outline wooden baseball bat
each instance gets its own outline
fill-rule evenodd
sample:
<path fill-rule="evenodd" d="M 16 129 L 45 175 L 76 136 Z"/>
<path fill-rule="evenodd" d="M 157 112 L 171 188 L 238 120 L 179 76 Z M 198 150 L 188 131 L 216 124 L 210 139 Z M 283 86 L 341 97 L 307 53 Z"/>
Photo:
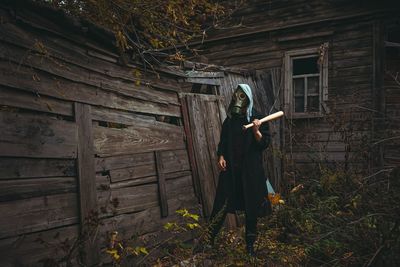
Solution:
<path fill-rule="evenodd" d="M 276 119 L 281 117 L 285 114 L 284 113 L 283 111 L 278 111 L 278 112 L 271 114 L 261 119 L 260 120 L 261 124 L 262 123 Z M 254 126 L 254 124 L 253 123 L 249 123 L 251 124 L 243 125 L 243 130 L 245 130 Z"/>

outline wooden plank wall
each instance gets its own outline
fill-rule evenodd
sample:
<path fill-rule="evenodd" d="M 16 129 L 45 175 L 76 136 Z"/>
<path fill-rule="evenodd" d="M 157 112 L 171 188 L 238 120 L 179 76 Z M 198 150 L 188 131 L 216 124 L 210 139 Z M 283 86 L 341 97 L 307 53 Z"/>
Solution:
<path fill-rule="evenodd" d="M 237 17 L 241 17 L 245 28 L 235 27 L 227 31 L 221 30 L 209 36 L 210 42 L 206 41 L 202 47 L 202 55 L 208 58 L 210 63 L 227 66 L 272 73 L 275 70 L 283 70 L 284 55 L 286 51 L 319 46 L 325 42 L 329 43 L 329 67 L 328 74 L 329 92 L 328 105 L 330 113 L 321 118 L 286 120 L 284 129 L 283 154 L 287 163 L 293 164 L 293 169 L 285 168 L 286 174 L 293 178 L 297 176 L 289 172 L 301 170 L 312 170 L 315 163 L 347 163 L 354 166 L 364 166 L 358 170 L 368 170 L 370 166 L 369 146 L 372 141 L 372 124 L 374 109 L 372 104 L 373 68 L 373 18 L 372 13 L 380 11 L 383 7 L 372 8 L 369 3 L 362 6 L 355 3 L 335 3 L 331 1 L 295 1 L 250 1 L 248 7 L 238 12 Z M 394 15 L 389 11 L 386 16 Z"/>
<path fill-rule="evenodd" d="M 382 153 L 382 163 L 384 168 L 392 168 L 400 165 L 400 157 L 399 153 L 400 143 L 400 63 L 400 24 L 399 26 L 400 17 L 389 21 L 381 26 L 384 26 L 382 35 L 386 36 L 383 45 L 381 44 L 384 48 L 384 56 L 381 52 L 382 60 L 384 61 L 383 78 L 383 93 L 380 98 L 381 102 L 380 105 L 384 114 L 384 118 L 382 121 L 382 116 L 377 117 L 380 121 L 381 131 L 379 131 L 374 144 L 380 145 Z"/>
<path fill-rule="evenodd" d="M 160 72 L 160 79 L 153 73 L 142 74 L 139 80 L 134 74 L 137 67 L 117 65 L 119 56 L 83 34 L 78 26 L 72 30 L 46 15 L 46 9 L 40 14 L 27 8 L 16 11 L 1 5 L 0 48 L 0 207 L 2 214 L 0 221 L 0 266 L 38 265 L 38 261 L 48 258 L 59 260 L 69 253 L 68 245 L 72 246 L 90 213 L 101 221 L 96 233 L 98 247 L 103 250 L 101 257 L 105 259 L 104 248 L 108 243 L 108 232 L 117 230 L 120 238 L 130 238 L 135 235 L 144 236 L 157 236 L 164 222 L 176 220 L 175 210 L 183 207 L 193 209 L 198 205 L 194 192 L 183 127 L 179 123 L 181 116 L 180 106 L 177 93 L 180 89 L 174 77 Z M 91 255 L 86 255 L 86 260 L 90 261 Z"/>

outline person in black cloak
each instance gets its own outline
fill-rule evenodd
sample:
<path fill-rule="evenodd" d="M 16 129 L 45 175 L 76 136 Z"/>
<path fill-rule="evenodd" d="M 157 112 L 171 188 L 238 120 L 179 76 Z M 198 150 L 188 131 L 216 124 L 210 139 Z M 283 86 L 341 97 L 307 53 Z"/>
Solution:
<path fill-rule="evenodd" d="M 235 211 L 244 211 L 245 215 L 245 232 L 246 248 L 247 252 L 250 256 L 254 256 L 254 245 L 257 235 L 257 218 L 269 215 L 272 211 L 270 202 L 266 197 L 268 194 L 263 166 L 263 160 L 262 153 L 268 146 L 270 142 L 270 137 L 268 123 L 261 124 L 259 121 L 262 117 L 257 111 L 253 109 L 253 96 L 250 87 L 246 84 L 239 84 L 233 95 L 227 114 L 228 115 L 223 124 L 217 152 L 218 158 L 218 166 L 221 171 L 219 177 L 218 183 L 209 225 L 210 241 L 212 245 L 223 224 L 227 213 L 235 213 Z M 249 123 L 253 121 L 254 125 L 251 129 L 243 130 L 242 126 Z"/>

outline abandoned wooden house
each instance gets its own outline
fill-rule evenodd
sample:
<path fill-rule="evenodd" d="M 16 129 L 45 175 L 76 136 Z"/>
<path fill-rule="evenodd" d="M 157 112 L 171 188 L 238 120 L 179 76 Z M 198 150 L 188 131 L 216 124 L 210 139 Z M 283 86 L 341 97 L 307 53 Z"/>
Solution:
<path fill-rule="evenodd" d="M 274 151 L 283 158 L 281 172 L 285 176 L 285 183 L 293 184 L 297 175 L 307 174 L 310 169 L 314 169 L 316 163 L 342 163 L 347 168 L 354 165 L 358 169 L 372 173 L 385 171 L 400 165 L 399 148 L 400 72 L 400 6 L 394 1 L 321 1 L 317 0 L 263 1 L 245 1 L 245 6 L 233 14 L 230 26 L 210 32 L 205 40 L 192 43 L 191 47 L 198 50 L 204 62 L 230 67 L 236 67 L 252 70 L 264 77 L 264 90 L 273 97 L 267 102 L 274 105 L 273 110 L 284 110 L 287 118 L 279 128 L 281 139 L 277 138 L 279 151 Z"/>
<path fill-rule="evenodd" d="M 221 123 L 225 117 L 226 96 L 240 83 L 249 83 L 254 89 L 257 85 L 248 73 L 233 71 L 220 67 L 186 62 L 183 67 L 159 67 L 154 71 L 143 71 L 142 66 L 129 61 L 121 63 L 121 57 L 112 42 L 113 38 L 108 32 L 89 23 L 72 18 L 61 11 L 30 1 L 17 1 L 17 6 L 10 2 L 1 3 L 0 47 L 1 64 L 0 93 L 0 209 L 3 215 L 0 221 L 0 266 L 36 266 L 39 262 L 68 261 L 76 262 L 78 252 L 83 252 L 83 262 L 89 266 L 95 263 L 110 261 L 110 256 L 103 252 L 109 243 L 110 233 L 118 230 L 118 238 L 128 239 L 136 236 L 154 246 L 168 234 L 162 231 L 164 223 L 177 220 L 176 210 L 184 208 L 201 213 L 206 217 L 210 214 L 218 175 L 215 163 Z M 88 240 L 81 239 L 94 229 L 96 233 Z M 236 217 L 230 217 L 230 225 L 236 224 Z M 259 99 L 265 97 L 261 90 Z"/>
<path fill-rule="evenodd" d="M 372 172 L 399 165 L 398 142 L 394 134 L 398 133 L 400 89 L 398 85 L 400 34 L 398 11 L 377 4 L 339 1 L 252 1 L 233 16 L 231 30 L 222 29 L 214 32 L 202 43 L 192 43 L 211 64 L 186 62 L 181 66 L 160 66 L 154 71 L 143 71 L 143 66 L 128 60 L 122 60 L 108 32 L 86 22 L 70 18 L 61 11 L 28 1 L 15 7 L 10 0 L 0 4 L 0 58 L 0 212 L 0 266 L 35 266 L 49 260 L 74 260 L 78 249 L 74 244 L 79 235 L 95 228 L 95 235 L 85 242 L 82 251 L 86 265 L 111 261 L 104 251 L 109 243 L 110 233 L 116 230 L 121 238 L 138 237 L 154 245 L 167 234 L 162 231 L 164 223 L 176 220 L 175 210 L 183 208 L 200 212 L 206 217 L 210 214 L 218 175 L 215 152 L 227 104 L 238 83 L 247 83 L 253 88 L 257 109 L 266 114 L 283 109 L 287 115 L 285 120 L 270 123 L 274 141 L 265 158 L 268 174 L 276 187 L 295 183 L 296 176 L 316 163 L 340 163 L 361 167 Z M 229 217 L 229 224 L 235 225 L 237 218 Z"/>

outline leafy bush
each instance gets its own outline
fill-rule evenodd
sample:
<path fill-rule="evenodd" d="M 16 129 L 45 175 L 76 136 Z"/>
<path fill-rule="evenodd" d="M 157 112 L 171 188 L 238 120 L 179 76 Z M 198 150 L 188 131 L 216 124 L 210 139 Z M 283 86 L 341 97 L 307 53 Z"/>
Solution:
<path fill-rule="evenodd" d="M 208 262 L 217 266 L 244 266 L 251 263 L 260 266 L 271 263 L 282 266 L 395 266 L 400 260 L 400 242 L 399 238 L 400 230 L 400 170 L 396 169 L 390 175 L 364 177 L 339 170 L 329 169 L 323 169 L 314 177 L 305 179 L 287 194 L 287 200 L 284 205 L 278 201 L 273 213 L 270 217 L 259 220 L 258 225 L 259 231 L 258 238 L 255 245 L 258 258 L 250 259 L 245 254 L 244 228 L 241 227 L 234 231 L 222 231 L 217 239 L 216 245 L 200 254 L 193 255 L 191 246 L 181 247 L 171 254 L 158 261 L 159 266 L 170 266 L 177 263 L 196 264 L 204 264 Z M 207 226 L 199 224 L 199 229 L 205 230 Z M 187 255 L 184 259 L 175 255 Z"/>

